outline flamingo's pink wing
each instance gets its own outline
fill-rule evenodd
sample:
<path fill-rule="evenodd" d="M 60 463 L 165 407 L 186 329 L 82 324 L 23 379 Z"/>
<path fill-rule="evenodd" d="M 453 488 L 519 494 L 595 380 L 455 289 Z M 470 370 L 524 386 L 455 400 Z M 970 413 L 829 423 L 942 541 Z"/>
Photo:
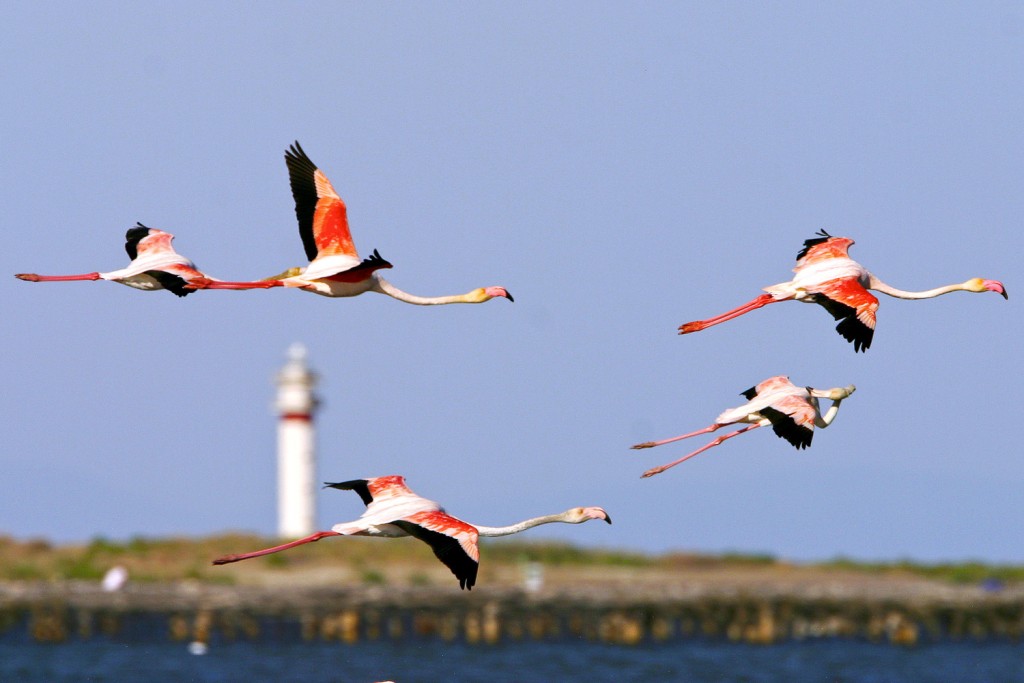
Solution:
<path fill-rule="evenodd" d="M 815 288 L 815 292 L 827 298 L 832 301 L 852 309 L 855 313 L 857 320 L 873 331 L 876 321 L 876 313 L 879 303 L 878 299 L 864 287 L 854 278 L 842 278 L 823 283 Z"/>
<path fill-rule="evenodd" d="M 320 256 L 344 254 L 358 259 L 358 254 L 351 237 L 345 203 L 336 192 L 328 179 L 315 165 L 296 142 L 285 154 L 300 232 L 307 258 L 311 261 Z"/>
<path fill-rule="evenodd" d="M 475 527 L 441 511 L 425 511 L 416 513 L 393 523 L 411 535 L 427 543 L 433 550 L 436 557 L 450 569 L 460 582 L 460 588 L 471 589 L 475 585 L 479 563 L 478 533 Z"/>
<path fill-rule="evenodd" d="M 174 236 L 169 233 L 149 227 L 137 222 L 136 226 L 129 229 L 126 233 L 125 249 L 130 259 L 134 261 L 140 255 L 154 255 L 168 253 L 175 254 L 172 244 Z"/>
<path fill-rule="evenodd" d="M 755 395 L 762 395 L 771 392 L 775 392 L 796 389 L 787 376 L 780 375 L 768 378 L 756 385 L 753 389 L 747 391 L 753 391 Z M 748 398 L 753 398 L 753 395 Z"/>
<path fill-rule="evenodd" d="M 812 263 L 831 258 L 848 257 L 848 249 L 854 243 L 852 239 L 844 237 L 833 237 L 822 230 L 819 237 L 806 240 L 802 249 L 797 255 L 797 261 L 796 270 Z"/>
<path fill-rule="evenodd" d="M 387 497 L 410 497 L 420 499 L 406 485 L 404 477 L 400 475 L 389 475 L 371 478 L 360 479 L 334 483 L 325 482 L 325 487 L 355 491 L 360 497 L 365 505 L 369 506 L 374 500 Z"/>

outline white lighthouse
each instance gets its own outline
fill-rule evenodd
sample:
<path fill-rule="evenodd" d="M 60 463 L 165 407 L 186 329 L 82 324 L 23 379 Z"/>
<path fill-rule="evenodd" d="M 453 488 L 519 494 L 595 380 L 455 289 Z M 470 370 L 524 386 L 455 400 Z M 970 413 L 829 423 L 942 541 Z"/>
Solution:
<path fill-rule="evenodd" d="M 278 439 L 278 534 L 283 537 L 305 536 L 313 533 L 315 524 L 315 433 L 313 419 L 318 400 L 313 390 L 317 377 L 307 366 L 305 346 L 296 342 L 288 349 L 288 361 L 276 377 L 277 391 L 276 408 L 279 414 Z"/>

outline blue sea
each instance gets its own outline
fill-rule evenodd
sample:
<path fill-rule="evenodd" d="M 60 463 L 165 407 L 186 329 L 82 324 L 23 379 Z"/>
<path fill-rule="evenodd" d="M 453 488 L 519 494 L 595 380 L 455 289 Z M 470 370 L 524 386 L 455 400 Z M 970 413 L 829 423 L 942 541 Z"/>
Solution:
<path fill-rule="evenodd" d="M 686 683 L 723 682 L 924 683 L 1024 683 L 1024 644 L 1004 642 L 971 642 L 933 643 L 912 648 L 845 640 L 818 640 L 759 646 L 699 640 L 683 640 L 627 646 L 564 639 L 551 642 L 513 642 L 495 645 L 473 645 L 426 639 L 364 642 L 356 644 L 268 640 L 213 643 L 204 655 L 191 654 L 187 643 L 164 641 L 122 641 L 101 637 L 55 644 L 42 644 L 9 635 L 0 636 L 0 682 L 32 683 L 145 681 L 150 682 L 247 682 L 280 681 L 318 683 L 368 683 L 387 680 L 397 683 L 478 681 L 491 683 L 540 681 L 608 683 L 681 681 Z"/>

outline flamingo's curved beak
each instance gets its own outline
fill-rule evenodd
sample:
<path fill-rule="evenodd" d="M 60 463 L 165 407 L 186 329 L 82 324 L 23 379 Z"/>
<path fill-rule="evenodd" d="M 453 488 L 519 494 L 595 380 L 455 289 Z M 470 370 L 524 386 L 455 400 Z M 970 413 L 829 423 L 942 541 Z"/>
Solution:
<path fill-rule="evenodd" d="M 506 298 L 511 302 L 515 302 L 513 297 L 504 287 L 496 286 L 484 288 L 485 295 L 489 298 L 501 297 Z"/>
<path fill-rule="evenodd" d="M 1000 281 L 992 280 L 983 280 L 983 285 L 986 290 L 993 291 L 999 293 L 1003 298 L 1008 300 L 1008 295 L 1004 285 Z"/>

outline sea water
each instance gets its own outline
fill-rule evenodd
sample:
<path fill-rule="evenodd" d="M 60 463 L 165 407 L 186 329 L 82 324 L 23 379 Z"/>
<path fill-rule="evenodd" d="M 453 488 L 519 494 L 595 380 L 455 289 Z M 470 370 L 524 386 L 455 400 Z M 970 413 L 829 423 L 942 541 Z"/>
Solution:
<path fill-rule="evenodd" d="M 26 683 L 166 681 L 258 683 L 264 681 L 366 683 L 388 680 L 403 683 L 446 681 L 517 682 L 534 681 L 612 683 L 663 681 L 707 682 L 940 683 L 1024 683 L 1024 644 L 1004 642 L 943 642 L 908 648 L 850 640 L 819 640 L 756 646 L 697 639 L 626 646 L 574 640 L 509 642 L 493 645 L 473 645 L 429 639 L 363 642 L 352 644 L 274 640 L 212 642 L 202 655 L 187 643 L 158 640 L 120 640 L 102 637 L 46 645 L 8 634 L 0 637 L 0 681 Z"/>

